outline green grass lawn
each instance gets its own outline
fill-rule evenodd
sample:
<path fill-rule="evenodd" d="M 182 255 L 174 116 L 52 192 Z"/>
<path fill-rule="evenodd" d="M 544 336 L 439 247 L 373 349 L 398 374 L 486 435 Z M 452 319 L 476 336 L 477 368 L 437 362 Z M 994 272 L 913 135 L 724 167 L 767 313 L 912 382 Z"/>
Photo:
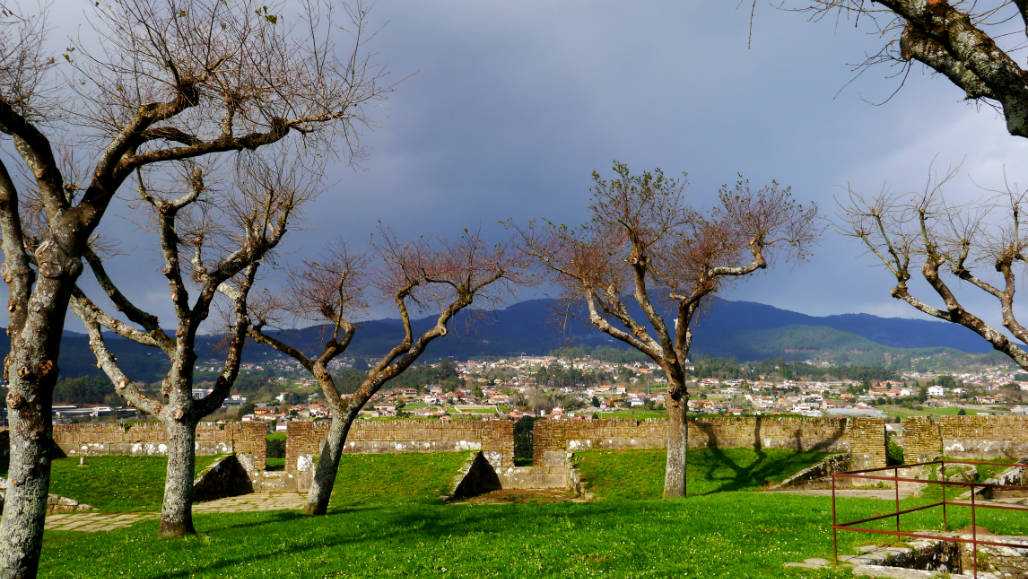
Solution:
<path fill-rule="evenodd" d="M 814 452 L 715 450 L 690 452 L 689 485 L 691 497 L 669 501 L 657 499 L 663 476 L 661 452 L 586 452 L 577 456 L 585 477 L 593 483 L 597 501 L 578 503 L 488 505 L 438 504 L 438 495 L 444 493 L 466 454 L 344 455 L 329 515 L 307 518 L 295 512 L 258 512 L 195 516 L 199 535 L 185 540 L 157 540 L 155 519 L 125 529 L 105 533 L 47 532 L 40 575 L 46 577 L 90 577 L 118 575 L 131 577 L 372 576 L 452 575 L 457 576 L 531 576 L 570 575 L 746 577 L 852 577 L 848 569 L 805 571 L 782 568 L 783 563 L 813 557 L 832 558 L 831 498 L 750 491 L 818 458 Z M 979 522 L 994 532 L 1028 532 L 1028 518 L 1019 513 L 979 511 Z M 893 508 L 890 500 L 842 499 L 837 502 L 840 520 L 869 516 Z M 942 514 L 930 512 L 903 516 L 903 529 L 938 528 Z M 840 532 L 840 553 L 853 553 L 857 545 L 882 542 L 882 537 Z M 968 512 L 950 511 L 951 526 L 969 525 Z"/>
<path fill-rule="evenodd" d="M 160 509 L 163 496 L 167 459 L 162 456 L 98 456 L 86 458 L 84 466 L 79 466 L 78 456 L 53 460 L 50 493 L 68 497 L 92 506 L 102 512 L 154 511 Z M 200 472 L 218 458 L 213 456 L 197 456 L 196 461 L 196 473 Z"/>
<path fill-rule="evenodd" d="M 887 405 L 878 407 L 881 410 L 889 417 L 897 417 L 904 418 L 910 416 L 918 416 L 922 415 L 933 416 L 956 416 L 962 408 L 964 409 L 967 415 L 975 415 L 981 412 L 993 412 L 990 410 L 985 410 L 981 408 L 961 407 L 927 408 L 917 409 L 906 408 L 898 406 Z"/>
<path fill-rule="evenodd" d="M 372 506 L 394 506 L 418 504 L 439 504 L 441 495 L 449 495 L 454 478 L 469 456 L 466 452 L 446 453 L 360 454 L 346 454 L 342 456 L 330 504 L 330 508 L 360 509 Z"/>
<path fill-rule="evenodd" d="M 652 410 L 643 408 L 641 409 L 628 409 L 603 412 L 597 413 L 600 418 L 621 418 L 639 420 L 655 418 L 667 419 L 667 410 L 657 409 Z"/>
<path fill-rule="evenodd" d="M 691 496 L 738 490 L 757 489 L 782 480 L 804 468 L 822 460 L 828 453 L 811 451 L 803 452 L 775 449 L 765 449 L 758 452 L 745 448 L 711 449 L 690 449 L 687 456 L 687 494 Z M 663 451 L 641 450 L 637 451 L 589 451 L 576 453 L 575 458 L 582 476 L 589 484 L 592 492 L 597 498 L 641 499 L 658 499 L 662 496 L 666 455 Z"/>

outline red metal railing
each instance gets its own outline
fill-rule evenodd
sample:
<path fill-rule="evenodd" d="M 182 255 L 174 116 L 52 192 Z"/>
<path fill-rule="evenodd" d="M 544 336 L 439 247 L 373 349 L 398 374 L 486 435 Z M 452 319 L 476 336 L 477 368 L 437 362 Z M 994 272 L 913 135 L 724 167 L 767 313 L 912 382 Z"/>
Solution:
<path fill-rule="evenodd" d="M 1024 549 L 1026 545 L 993 541 L 978 538 L 976 524 L 976 510 L 981 508 L 1028 511 L 1028 506 L 976 502 L 976 489 L 994 489 L 1028 491 L 1028 487 L 1023 486 L 957 481 L 950 481 L 946 472 L 946 465 L 975 465 L 1014 467 L 1028 467 L 1028 464 L 943 460 L 845 472 L 832 474 L 832 501 L 833 547 L 835 563 L 838 564 L 837 530 L 842 530 L 961 543 L 970 543 L 973 548 L 972 567 L 977 578 L 978 545 L 985 545 L 1009 547 Z M 888 513 L 841 523 L 837 522 L 836 501 L 836 480 L 842 478 L 892 482 L 895 490 L 895 512 Z M 971 539 L 953 536 L 942 536 L 902 531 L 900 525 L 901 515 L 929 509 L 942 506 L 943 531 L 948 531 L 948 521 L 947 506 L 971 507 Z M 942 485 L 942 501 L 901 510 L 899 487 L 900 481 L 927 485 Z M 943 480 L 929 480 L 899 476 L 899 469 L 941 466 Z M 947 500 L 947 487 L 970 488 L 970 502 Z M 873 521 L 895 517 L 896 531 L 854 526 Z M 870 473 L 890 472 L 891 476 Z"/>

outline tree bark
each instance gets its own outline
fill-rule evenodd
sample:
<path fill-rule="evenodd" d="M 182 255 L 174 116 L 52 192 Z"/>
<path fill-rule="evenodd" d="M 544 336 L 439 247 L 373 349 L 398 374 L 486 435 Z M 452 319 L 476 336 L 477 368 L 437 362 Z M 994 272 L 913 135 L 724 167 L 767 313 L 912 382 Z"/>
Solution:
<path fill-rule="evenodd" d="M 314 479 L 302 512 L 307 515 L 322 515 L 326 514 L 334 483 L 337 475 L 339 462 L 345 445 L 346 438 L 356 414 L 348 410 L 344 412 L 333 411 L 328 438 L 323 446 L 320 458 L 315 471 Z"/>
<path fill-rule="evenodd" d="M 0 577 L 33 577 L 37 574 L 45 520 L 51 467 L 52 437 L 52 399 L 58 371 L 55 361 L 59 356 L 61 336 L 69 298 L 68 285 L 61 280 L 44 278 L 37 285 L 27 307 L 28 313 L 20 330 L 12 333 L 11 351 L 5 360 L 4 374 L 9 380 L 9 389 L 5 401 L 8 411 L 10 445 L 9 482 L 0 525 Z M 64 268 L 74 276 L 79 272 L 71 268 Z"/>
<path fill-rule="evenodd" d="M 684 394 L 677 394 L 670 392 L 665 397 L 668 413 L 667 440 L 667 453 L 665 473 L 664 498 L 678 498 L 685 497 L 687 493 L 686 476 L 688 436 L 687 419 L 688 396 Z"/>
<path fill-rule="evenodd" d="M 167 452 L 168 460 L 159 534 L 160 537 L 180 537 L 195 533 L 192 518 L 192 506 L 195 453 L 195 422 L 188 420 L 170 420 L 165 423 L 168 442 Z"/>
<path fill-rule="evenodd" d="M 45 408 L 45 420 L 38 420 L 10 406 L 12 400 L 24 396 L 22 392 L 34 390 L 41 399 L 52 390 L 25 384 L 23 380 L 16 380 L 11 383 L 10 393 L 7 398 L 10 427 L 10 461 L 8 473 L 8 485 L 0 529 L 0 577 L 35 577 L 38 569 L 46 511 L 50 474 L 50 445 L 39 442 L 53 439 L 49 403 L 40 403 L 40 415 Z"/>

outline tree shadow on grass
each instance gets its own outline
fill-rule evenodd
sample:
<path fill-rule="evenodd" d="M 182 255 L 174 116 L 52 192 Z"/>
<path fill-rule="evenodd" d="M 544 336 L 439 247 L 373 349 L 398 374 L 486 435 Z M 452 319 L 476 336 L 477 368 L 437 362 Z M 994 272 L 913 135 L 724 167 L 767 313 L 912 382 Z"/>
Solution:
<path fill-rule="evenodd" d="M 274 545 L 268 544 L 268 550 L 247 552 L 244 556 L 230 557 L 211 562 L 198 562 L 193 566 L 162 575 L 166 577 L 188 577 L 200 572 L 207 574 L 264 559 L 286 556 L 296 559 L 307 552 L 321 552 L 374 540 L 408 543 L 415 538 L 422 540 L 434 540 L 449 536 L 476 533 L 503 533 L 509 531 L 510 516 L 516 517 L 519 526 L 544 527 L 558 517 L 576 524 L 591 518 L 603 518 L 611 516 L 625 516 L 624 508 L 616 505 L 578 505 L 576 509 L 527 509 L 503 506 L 491 507 L 418 507 L 410 509 L 366 509 L 383 511 L 362 517 L 359 532 L 346 519 L 348 515 L 358 515 L 358 509 L 345 512 L 336 511 L 320 517 L 307 517 L 294 511 L 277 513 L 267 520 L 256 523 L 238 523 L 212 529 L 212 533 L 240 527 L 255 527 L 307 518 L 333 533 L 313 534 L 306 536 L 295 536 L 293 541 Z M 330 575 L 335 570 L 325 569 Z"/>
<path fill-rule="evenodd" d="M 772 455 L 764 450 L 761 434 L 763 418 L 757 416 L 754 427 L 752 449 L 756 458 L 752 462 L 743 463 L 739 452 L 727 452 L 718 445 L 717 437 L 711 424 L 696 422 L 695 426 L 706 434 L 708 442 L 707 453 L 700 454 L 700 466 L 693 458 L 692 465 L 701 467 L 704 471 L 704 479 L 708 481 L 725 481 L 714 489 L 700 493 L 689 493 L 693 496 L 700 496 L 723 492 L 760 488 L 776 482 L 821 459 L 831 444 L 843 436 L 844 427 L 839 427 L 828 439 L 804 450 L 802 434 L 798 429 L 794 434 L 794 451 L 785 457 L 776 452 Z"/>
<path fill-rule="evenodd" d="M 266 511 L 265 519 L 258 522 L 240 522 L 231 524 L 221 525 L 216 524 L 207 529 L 201 526 L 200 533 L 234 529 L 243 527 L 252 528 L 290 521 L 304 517 L 298 510 L 281 510 L 279 511 Z M 218 520 L 225 513 L 205 513 L 203 514 L 195 515 L 194 518 Z"/>

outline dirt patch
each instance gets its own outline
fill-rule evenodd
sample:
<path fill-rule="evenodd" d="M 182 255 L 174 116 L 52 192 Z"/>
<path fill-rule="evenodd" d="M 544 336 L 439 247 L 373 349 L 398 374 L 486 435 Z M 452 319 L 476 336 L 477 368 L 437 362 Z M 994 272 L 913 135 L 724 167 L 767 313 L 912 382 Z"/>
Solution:
<path fill-rule="evenodd" d="M 473 505 L 492 504 L 539 504 L 572 501 L 579 501 L 584 500 L 572 490 L 560 488 L 562 489 L 504 489 L 465 499 L 455 501 L 451 504 Z"/>

